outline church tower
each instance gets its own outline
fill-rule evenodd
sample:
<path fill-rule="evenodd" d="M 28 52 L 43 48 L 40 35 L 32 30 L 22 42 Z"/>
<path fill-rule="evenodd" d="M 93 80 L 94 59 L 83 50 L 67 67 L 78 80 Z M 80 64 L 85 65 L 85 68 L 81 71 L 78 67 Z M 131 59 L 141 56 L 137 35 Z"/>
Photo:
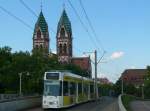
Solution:
<path fill-rule="evenodd" d="M 33 49 L 42 49 L 47 55 L 49 52 L 49 37 L 48 26 L 46 21 L 43 15 L 42 11 L 41 11 L 37 21 L 35 25 L 35 27 L 33 37 Z"/>
<path fill-rule="evenodd" d="M 69 63 L 71 62 L 72 54 L 72 34 L 71 23 L 69 19 L 65 10 L 65 8 L 62 13 L 61 17 L 58 23 L 57 30 L 56 41 L 57 47 L 56 45 L 57 49 L 58 61 L 62 63 Z"/>

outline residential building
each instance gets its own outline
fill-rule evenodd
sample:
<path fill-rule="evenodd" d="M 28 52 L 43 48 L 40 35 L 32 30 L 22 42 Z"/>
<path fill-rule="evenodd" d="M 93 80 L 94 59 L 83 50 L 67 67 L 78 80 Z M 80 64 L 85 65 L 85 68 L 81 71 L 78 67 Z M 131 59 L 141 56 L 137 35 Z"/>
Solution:
<path fill-rule="evenodd" d="M 122 74 L 120 79 L 122 80 L 123 78 L 123 83 L 126 84 L 132 84 L 137 87 L 140 87 L 144 82 L 144 78 L 146 74 L 147 70 L 145 69 L 129 69 L 125 70 Z"/>

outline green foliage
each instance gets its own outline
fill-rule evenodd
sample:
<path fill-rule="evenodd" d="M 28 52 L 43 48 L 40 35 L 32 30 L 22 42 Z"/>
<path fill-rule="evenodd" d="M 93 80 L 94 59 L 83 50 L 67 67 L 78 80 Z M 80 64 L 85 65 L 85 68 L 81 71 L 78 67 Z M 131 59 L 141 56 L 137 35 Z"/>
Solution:
<path fill-rule="evenodd" d="M 19 93 L 19 73 L 23 73 L 22 76 L 22 90 L 24 94 L 40 93 L 40 95 L 43 91 L 43 78 L 44 72 L 52 70 L 70 70 L 74 73 L 79 74 L 83 76 L 86 76 L 86 72 L 80 69 L 79 67 L 72 64 L 64 65 L 65 64 L 61 64 L 56 60 L 58 60 L 56 55 L 51 55 L 53 56 L 46 55 L 45 51 L 41 49 L 37 50 L 33 50 L 32 54 L 31 55 L 28 51 L 24 52 L 20 51 L 20 52 L 11 53 L 11 48 L 9 47 L 2 47 L 4 48 L 0 48 L 0 93 Z M 26 76 L 28 71 L 30 75 Z"/>
<path fill-rule="evenodd" d="M 123 104 L 127 110 L 128 111 L 132 111 L 130 107 L 130 102 L 134 101 L 135 99 L 135 97 L 133 96 L 128 95 L 124 95 L 121 97 Z"/>
<path fill-rule="evenodd" d="M 150 99 L 150 66 L 147 66 L 147 73 L 145 77 L 144 86 L 145 97 L 149 99 Z"/>
<path fill-rule="evenodd" d="M 114 96 L 114 88 L 113 84 L 101 84 L 100 87 L 100 91 L 102 96 Z"/>
<path fill-rule="evenodd" d="M 124 91 L 126 94 L 135 95 L 136 95 L 137 90 L 136 89 L 134 85 L 130 84 L 124 84 Z"/>
<path fill-rule="evenodd" d="M 132 84 L 125 84 L 124 82 L 123 86 L 123 90 L 125 94 L 134 95 L 135 96 L 139 96 L 140 98 L 141 94 L 141 88 L 137 88 Z M 120 80 L 118 80 L 114 86 L 115 93 L 118 95 L 121 94 L 122 81 Z"/>
<path fill-rule="evenodd" d="M 116 94 L 117 95 L 121 94 L 121 80 L 118 80 L 114 85 L 114 90 Z"/>

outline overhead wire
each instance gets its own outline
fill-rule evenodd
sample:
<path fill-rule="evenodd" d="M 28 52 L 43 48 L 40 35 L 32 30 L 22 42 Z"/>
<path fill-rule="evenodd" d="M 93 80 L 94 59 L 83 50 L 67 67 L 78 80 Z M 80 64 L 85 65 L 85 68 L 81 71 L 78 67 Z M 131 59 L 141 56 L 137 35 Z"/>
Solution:
<path fill-rule="evenodd" d="M 100 52 L 99 46 L 98 48 L 97 44 L 93 38 L 87 27 L 85 25 L 81 19 L 81 18 L 78 13 L 77 11 L 70 0 L 68 0 L 69 5 L 70 5 L 73 10 L 75 14 L 79 20 L 82 26 L 88 34 L 89 37 L 93 43 L 94 48 L 95 46 Z"/>
<path fill-rule="evenodd" d="M 80 53 L 83 53 L 83 51 L 82 51 L 78 48 L 74 46 L 74 49 Z M 63 0 L 63 9 L 67 8 L 66 7 L 65 0 Z"/>
<path fill-rule="evenodd" d="M 6 13 L 10 16 L 12 17 L 23 24 L 24 25 L 32 30 L 33 30 L 33 27 L 32 27 L 24 21 L 12 13 L 6 9 L 4 7 L 0 6 L 0 9 Z M 20 3 L 23 4 L 24 7 L 28 9 L 28 11 L 30 11 L 34 16 L 38 17 L 34 11 L 22 0 L 20 0 Z M 79 49 L 74 47 L 78 52 L 82 53 L 83 52 Z M 56 34 L 56 32 L 51 28 L 50 28 L 53 33 Z M 55 44 L 53 43 L 52 43 L 53 45 Z"/>
<path fill-rule="evenodd" d="M 38 17 L 36 13 L 22 0 L 19 0 L 22 5 L 31 12 L 34 16 Z"/>
<path fill-rule="evenodd" d="M 38 18 L 37 14 L 26 4 L 23 0 L 20 0 L 20 3 L 23 4 L 24 7 L 36 17 Z M 49 27 L 50 30 L 54 33 L 56 32 L 51 28 Z M 41 1 L 41 12 L 43 7 L 42 4 L 42 0 Z"/>
<path fill-rule="evenodd" d="M 82 0 L 79 0 L 80 5 L 85 15 L 85 19 L 86 18 L 89 25 L 93 33 L 95 38 L 96 38 L 96 41 L 99 42 L 100 46 L 101 44 L 101 48 L 104 52 L 105 50 L 103 46 L 102 43 L 98 37 L 95 30 L 94 29 L 94 28 L 90 19 L 89 18 L 89 17 L 86 11 L 82 2 Z"/>
<path fill-rule="evenodd" d="M 38 18 L 37 14 L 22 0 L 20 0 L 20 3 L 31 13 L 37 18 Z M 50 31 L 56 34 L 54 30 L 51 28 L 48 29 L 52 30 Z M 41 1 L 41 12 L 43 7 L 42 4 L 42 0 Z M 51 41 L 51 44 L 55 45 L 55 43 Z"/>
<path fill-rule="evenodd" d="M 12 13 L 6 9 L 4 7 L 0 6 L 0 9 L 6 13 L 10 16 L 12 17 L 27 27 L 33 30 L 33 28 L 28 24 L 24 21 L 18 17 L 16 16 Z"/>
<path fill-rule="evenodd" d="M 75 48 L 77 52 L 78 50 L 79 53 L 83 53 L 83 51 L 82 51 L 78 48 L 74 46 L 74 50 Z M 53 30 L 52 32 L 56 35 L 57 33 Z M 54 43 L 53 42 L 53 44 L 54 44 Z"/>

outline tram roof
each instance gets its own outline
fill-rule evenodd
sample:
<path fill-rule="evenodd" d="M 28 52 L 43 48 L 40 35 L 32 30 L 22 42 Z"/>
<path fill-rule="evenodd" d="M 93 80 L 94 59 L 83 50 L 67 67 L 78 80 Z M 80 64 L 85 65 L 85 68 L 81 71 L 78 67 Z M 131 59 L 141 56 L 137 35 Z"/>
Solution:
<path fill-rule="evenodd" d="M 67 76 L 81 79 L 89 81 L 94 81 L 92 79 L 84 77 L 81 76 L 71 72 L 70 70 L 51 70 L 44 73 L 52 72 L 51 73 L 53 73 L 53 72 L 58 73 L 56 72 L 61 73 L 63 74 L 63 76 Z"/>

